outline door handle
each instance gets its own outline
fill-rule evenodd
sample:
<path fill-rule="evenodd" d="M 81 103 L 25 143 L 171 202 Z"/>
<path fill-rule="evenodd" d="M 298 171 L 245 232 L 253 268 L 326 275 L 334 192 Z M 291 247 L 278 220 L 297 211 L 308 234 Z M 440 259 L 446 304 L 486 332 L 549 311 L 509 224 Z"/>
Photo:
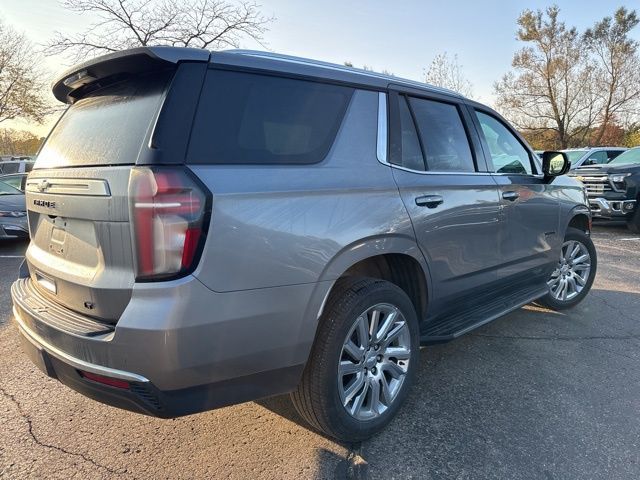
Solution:
<path fill-rule="evenodd" d="M 513 201 L 517 200 L 520 196 L 518 192 L 514 191 L 507 191 L 502 193 L 502 198 L 509 201 Z"/>
<path fill-rule="evenodd" d="M 428 195 L 424 196 L 416 197 L 415 202 L 417 206 L 425 206 L 429 208 L 434 208 L 443 203 L 444 200 L 442 196 L 438 195 Z"/>

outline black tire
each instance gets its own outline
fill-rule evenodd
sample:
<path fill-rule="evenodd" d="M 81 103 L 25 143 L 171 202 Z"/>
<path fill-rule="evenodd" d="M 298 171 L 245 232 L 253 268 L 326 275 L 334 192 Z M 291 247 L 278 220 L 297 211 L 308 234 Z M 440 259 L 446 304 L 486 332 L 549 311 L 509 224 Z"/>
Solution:
<path fill-rule="evenodd" d="M 329 436 L 344 442 L 357 442 L 369 438 L 384 428 L 393 418 L 406 398 L 418 367 L 419 347 L 419 328 L 414 306 L 404 291 L 392 283 L 380 279 L 360 278 L 342 280 L 335 286 L 322 315 L 312 350 L 300 383 L 296 391 L 291 394 L 292 402 L 299 413 L 311 426 Z M 402 313 L 409 329 L 410 339 L 410 354 L 408 366 L 403 382 L 391 405 L 378 417 L 366 420 L 357 419 L 348 412 L 341 402 L 338 384 L 338 368 L 345 340 L 359 316 L 373 306 L 382 303 L 393 305 Z"/>
<path fill-rule="evenodd" d="M 632 216 L 631 217 L 627 222 L 627 226 L 630 231 L 634 233 L 640 233 L 640 204 L 636 203 L 636 209 Z"/>
<path fill-rule="evenodd" d="M 563 301 L 555 298 L 550 292 L 539 300 L 538 303 L 553 310 L 562 310 L 574 307 L 583 300 L 590 290 L 594 282 L 597 270 L 597 253 L 591 237 L 581 230 L 575 228 L 569 227 L 564 238 L 564 242 L 571 241 L 576 241 L 582 243 L 587 249 L 589 253 L 591 267 L 587 281 L 581 292 L 575 297 L 570 300 Z"/>

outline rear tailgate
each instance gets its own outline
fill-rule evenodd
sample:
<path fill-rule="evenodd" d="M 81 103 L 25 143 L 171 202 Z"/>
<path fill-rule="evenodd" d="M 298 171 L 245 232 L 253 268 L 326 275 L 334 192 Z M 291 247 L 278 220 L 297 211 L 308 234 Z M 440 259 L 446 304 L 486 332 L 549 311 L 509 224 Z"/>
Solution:
<path fill-rule="evenodd" d="M 32 282 L 46 296 L 69 309 L 103 320 L 115 323 L 129 302 L 136 275 L 128 194 L 131 171 L 137 163 L 153 163 L 153 158 L 158 157 L 161 149 L 153 145 L 153 134 L 161 111 L 166 105 L 178 68 L 175 63 L 155 58 L 150 49 L 130 55 L 108 56 L 69 74 L 54 85 L 54 95 L 72 104 L 55 127 L 40 152 L 34 169 L 27 179 L 26 195 L 31 241 L 26 257 Z M 178 164 L 182 158 L 173 158 Z"/>

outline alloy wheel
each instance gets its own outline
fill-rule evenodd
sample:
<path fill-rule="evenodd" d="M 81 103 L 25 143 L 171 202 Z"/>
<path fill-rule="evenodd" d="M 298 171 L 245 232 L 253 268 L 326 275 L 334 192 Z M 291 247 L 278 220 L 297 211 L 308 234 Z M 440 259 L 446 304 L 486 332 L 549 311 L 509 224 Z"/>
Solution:
<path fill-rule="evenodd" d="M 571 300 L 580 294 L 585 287 L 588 281 L 591 269 L 591 257 L 586 246 L 580 242 L 575 240 L 570 240 L 563 243 L 560 259 L 556 268 L 547 283 L 551 294 L 556 300 L 563 301 L 567 301 Z"/>
<path fill-rule="evenodd" d="M 371 307 L 357 317 L 343 344 L 338 367 L 338 389 L 342 405 L 351 416 L 359 420 L 369 420 L 379 417 L 391 406 L 401 389 L 407 375 L 411 353 L 411 337 L 408 325 L 401 311 L 391 304 L 381 303 Z"/>

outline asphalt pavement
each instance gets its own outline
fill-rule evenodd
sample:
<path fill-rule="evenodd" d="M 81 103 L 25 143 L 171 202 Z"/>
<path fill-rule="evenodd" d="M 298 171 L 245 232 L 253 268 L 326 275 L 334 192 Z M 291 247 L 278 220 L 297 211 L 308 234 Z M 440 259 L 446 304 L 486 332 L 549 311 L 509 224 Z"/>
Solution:
<path fill-rule="evenodd" d="M 0 243 L 0 478 L 92 479 L 115 478 L 344 479 L 441 479 L 639 479 L 640 469 L 640 237 L 616 226 L 595 227 L 594 238 L 599 256 L 599 268 L 593 290 L 581 305 L 561 314 L 530 305 L 450 343 L 423 349 L 416 386 L 397 419 L 380 435 L 362 444 L 343 445 L 307 429 L 284 396 L 172 420 L 156 419 L 111 408 L 88 399 L 41 374 L 21 352 L 16 328 L 11 321 L 10 288 L 26 245 L 22 242 Z"/>

